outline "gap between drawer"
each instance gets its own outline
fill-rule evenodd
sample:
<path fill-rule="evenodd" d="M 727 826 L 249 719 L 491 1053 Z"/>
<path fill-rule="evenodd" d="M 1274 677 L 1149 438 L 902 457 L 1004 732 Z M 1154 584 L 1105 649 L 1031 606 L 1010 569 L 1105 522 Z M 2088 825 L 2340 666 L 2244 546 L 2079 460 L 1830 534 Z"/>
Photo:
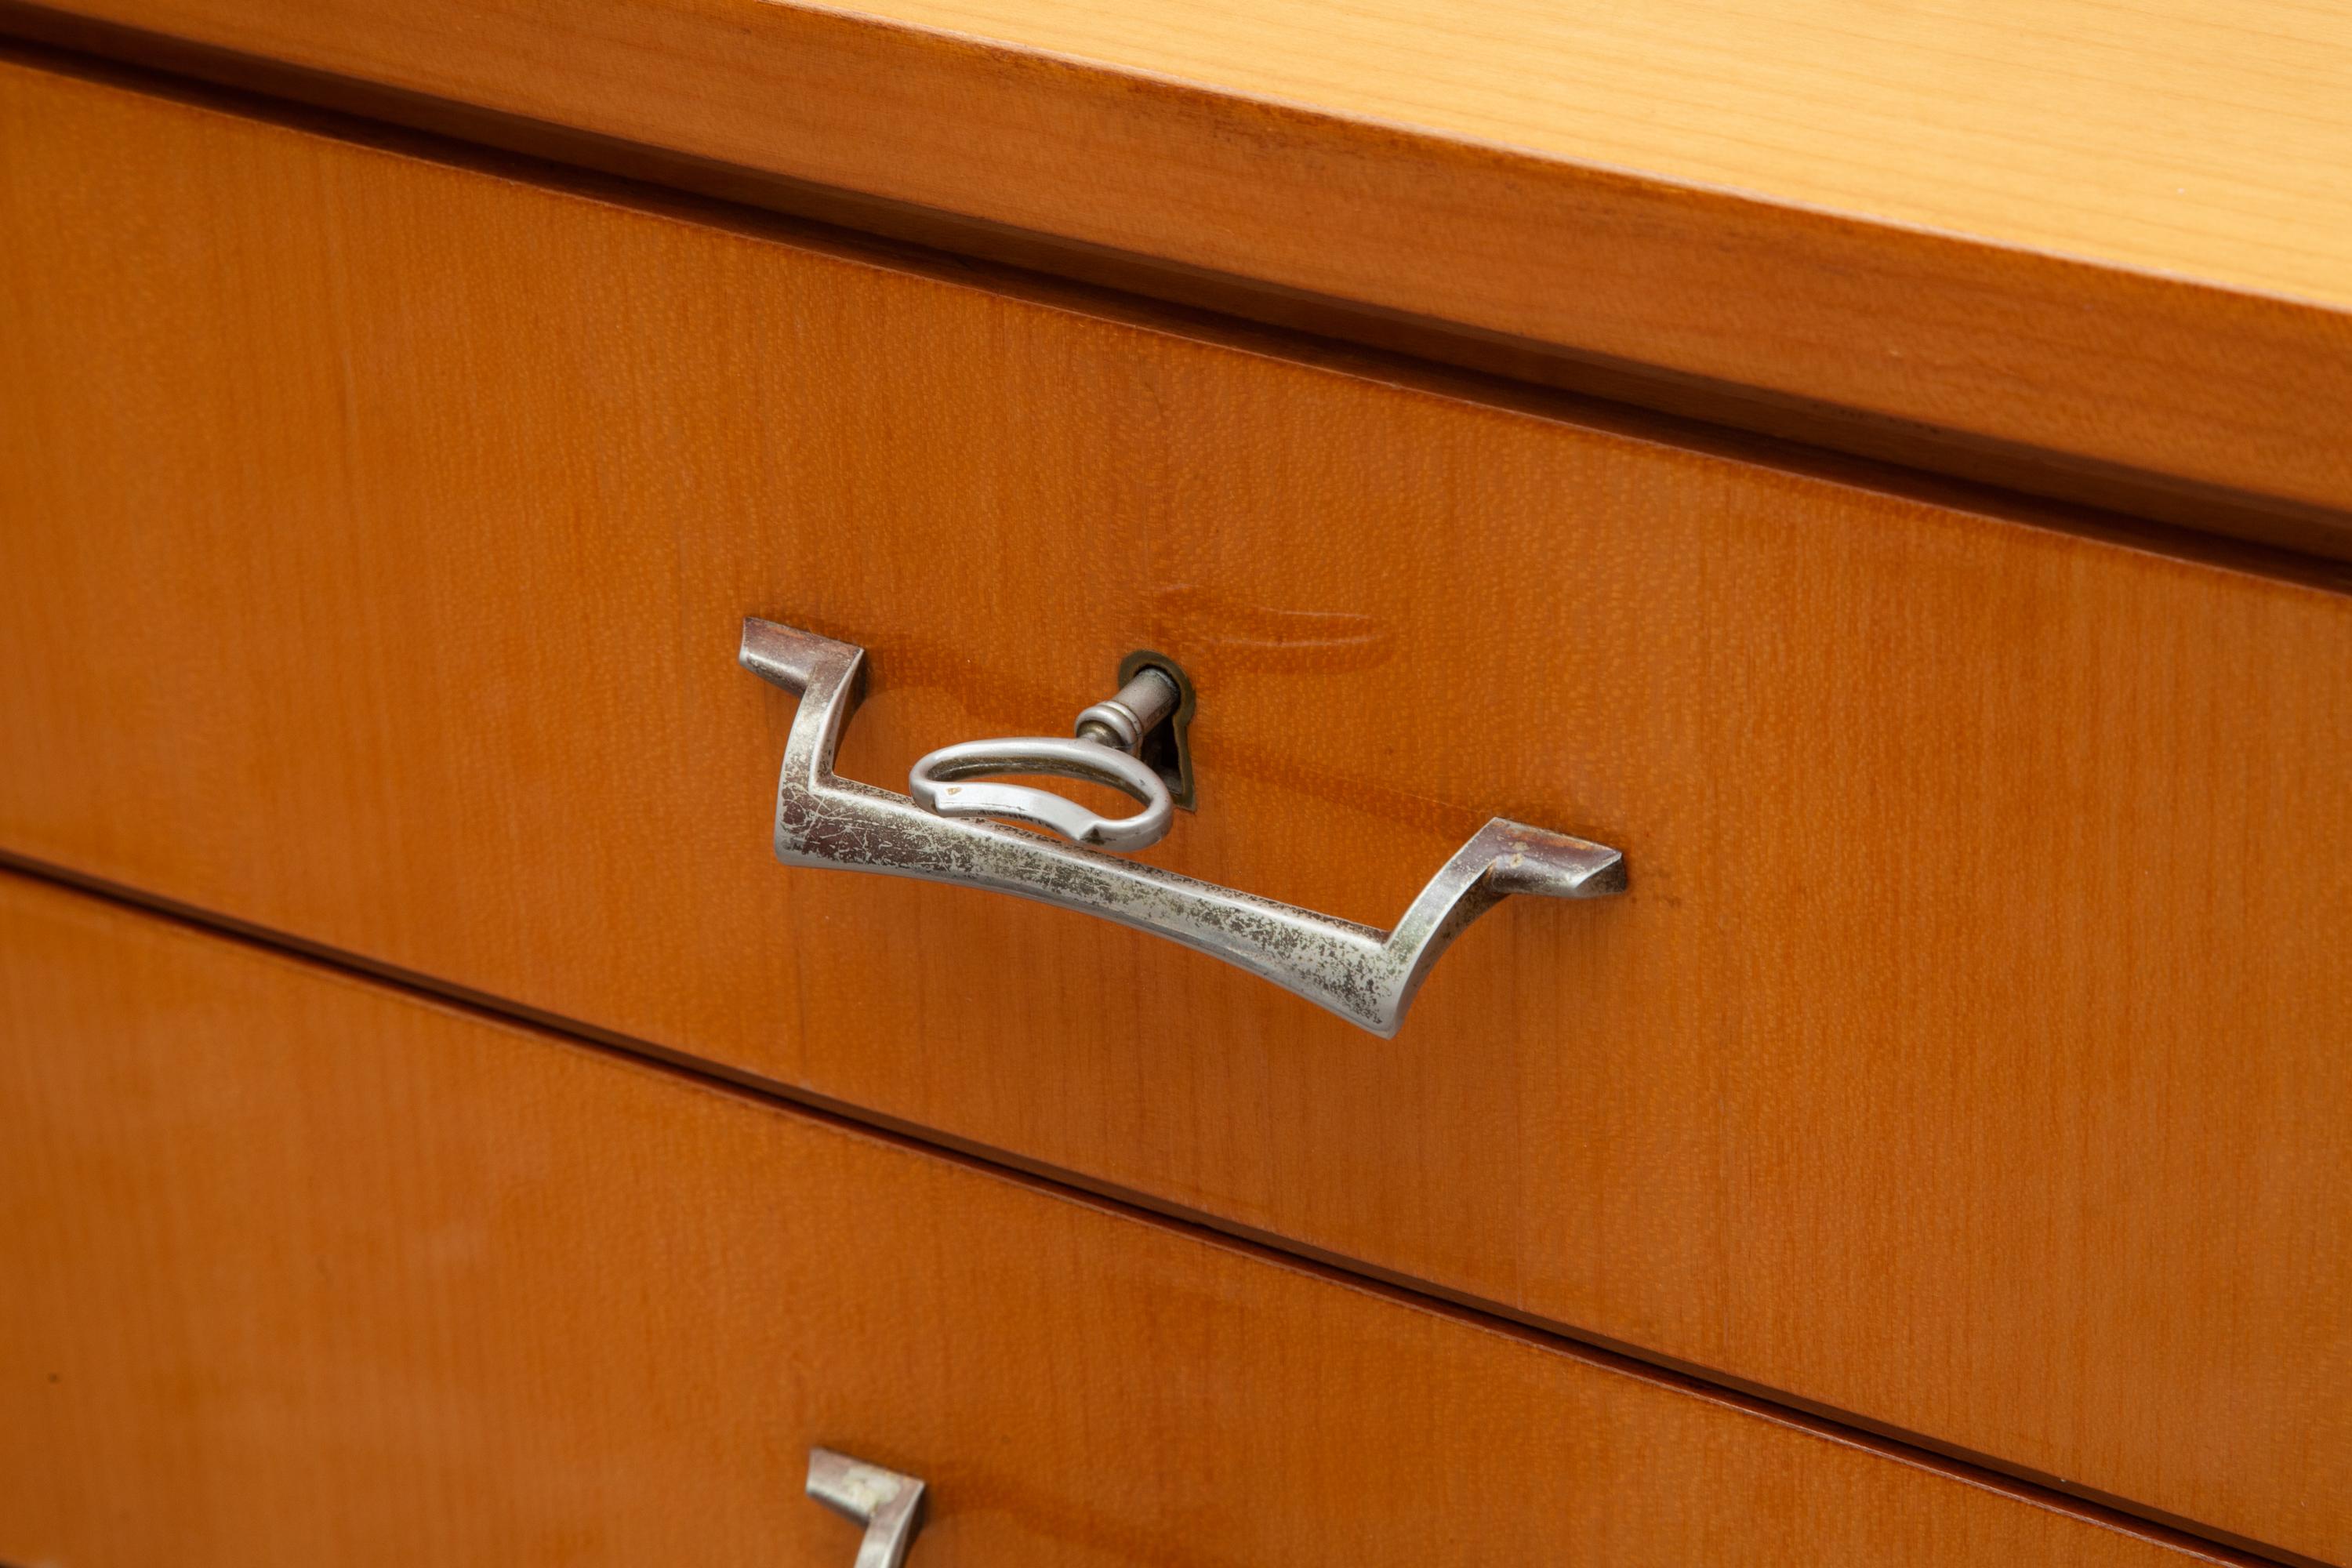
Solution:
<path fill-rule="evenodd" d="M 1193 1232 L 1278 1267 L 1296 1268 L 1481 1328 L 1508 1333 L 1614 1373 L 1645 1380 L 2050 1510 L 2144 1535 L 2221 1563 L 2332 1568 L 2322 1562 L 1893 1427 L 1482 1299 L 1038 1162 L 659 1045 L 492 995 L 11 851 L 0 850 L 0 874 L 21 875 L 373 984 L 392 986 L 421 1001 L 541 1033 L 569 1046 L 604 1051 L 704 1086 L 744 1095 L 1083 1203 Z"/>

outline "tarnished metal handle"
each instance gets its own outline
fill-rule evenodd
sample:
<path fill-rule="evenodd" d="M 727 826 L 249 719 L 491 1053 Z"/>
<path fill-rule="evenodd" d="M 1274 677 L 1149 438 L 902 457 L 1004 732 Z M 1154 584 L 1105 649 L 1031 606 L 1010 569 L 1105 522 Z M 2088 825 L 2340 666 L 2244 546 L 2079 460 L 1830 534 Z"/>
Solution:
<path fill-rule="evenodd" d="M 937 816 L 908 796 L 835 775 L 832 767 L 841 735 L 864 692 L 864 650 L 756 617 L 745 622 L 739 658 L 744 668 L 800 697 L 779 782 L 773 840 L 776 857 L 786 864 L 866 870 L 980 887 L 1087 912 L 1159 934 L 1263 976 L 1376 1034 L 1392 1037 L 1430 968 L 1457 934 L 1511 893 L 1579 900 L 1622 892 L 1628 884 L 1622 856 L 1605 846 L 1498 818 L 1490 820 L 1433 877 L 1391 931 L 1382 931 L 983 820 Z"/>
<path fill-rule="evenodd" d="M 926 1490 L 922 1480 L 877 1467 L 824 1448 L 811 1449 L 805 1494 L 866 1528 L 853 1568 L 900 1568 L 922 1524 Z"/>

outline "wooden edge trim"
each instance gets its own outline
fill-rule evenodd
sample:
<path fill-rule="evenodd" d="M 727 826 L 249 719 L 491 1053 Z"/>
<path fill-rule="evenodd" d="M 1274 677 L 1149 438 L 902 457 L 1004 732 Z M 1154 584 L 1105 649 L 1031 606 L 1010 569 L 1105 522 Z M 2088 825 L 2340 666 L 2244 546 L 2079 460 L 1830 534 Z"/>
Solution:
<path fill-rule="evenodd" d="M 796 4 L 719 5 L 713 0 L 594 0 L 562 30 L 524 0 L 427 0 L 390 10 L 343 0 L 286 7 L 236 0 L 67 0 L 44 29 L 34 8 L 11 3 L 0 25 L 57 41 L 54 16 L 92 19 L 1108 253 L 1379 312 L 1386 347 L 1423 322 L 1488 339 L 1481 352 L 1558 384 L 1601 376 L 1632 397 L 1792 437 L 2105 505 L 2146 475 L 2133 507 L 2166 521 L 2330 555 L 2352 554 L 2352 312 L 1786 205 L 1275 103 Z M 1362 325 L 1325 311 L 1324 331 Z"/>
<path fill-rule="evenodd" d="M 821 187 L 444 100 L 0 0 L 0 59 L 374 149 L 652 212 L 1208 343 L 1794 473 L 2335 593 L 2352 593 L 2352 516 L 2279 508 L 2238 493 L 2159 481 L 2128 470 L 2053 467 L 1971 445 L 1920 447 L 1890 425 L 1626 367 L 1549 353 L 1495 338 Z"/>
<path fill-rule="evenodd" d="M 372 148 L 652 212 L 1196 341 L 1727 458 L 2335 593 L 2352 593 L 2352 517 L 2285 511 L 2234 492 L 2158 483 L 2138 473 L 2028 466 L 2023 458 L 1946 445 L 1922 450 L 1881 422 L 1834 423 L 1843 411 L 1780 406 L 1684 380 L 1528 351 L 1466 332 L 1165 265 L 1139 276 L 1141 260 L 444 101 L 0 1 L 0 59 Z"/>

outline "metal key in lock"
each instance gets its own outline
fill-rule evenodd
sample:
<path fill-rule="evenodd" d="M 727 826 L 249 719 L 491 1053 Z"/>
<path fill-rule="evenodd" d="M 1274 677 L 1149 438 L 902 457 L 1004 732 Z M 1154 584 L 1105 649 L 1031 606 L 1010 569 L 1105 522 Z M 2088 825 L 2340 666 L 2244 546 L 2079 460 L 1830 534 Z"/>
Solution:
<path fill-rule="evenodd" d="M 1181 675 L 1147 656 L 1130 656 L 1131 672 L 1115 695 L 1081 711 L 1074 726 L 1075 738 L 1003 737 L 953 744 L 927 753 L 909 773 L 910 795 L 925 809 L 944 817 L 996 817 L 1044 827 L 1076 844 L 1118 852 L 1139 850 L 1160 841 L 1170 830 L 1178 801 L 1167 777 L 1139 756 L 1147 740 L 1177 716 L 1186 698 Z M 1108 785 L 1134 798 L 1144 809 L 1123 818 L 1107 819 L 1063 795 L 1024 785 L 969 782 L 1002 773 L 1067 777 Z M 1185 778 L 1181 761 L 1175 765 L 1180 780 Z"/>

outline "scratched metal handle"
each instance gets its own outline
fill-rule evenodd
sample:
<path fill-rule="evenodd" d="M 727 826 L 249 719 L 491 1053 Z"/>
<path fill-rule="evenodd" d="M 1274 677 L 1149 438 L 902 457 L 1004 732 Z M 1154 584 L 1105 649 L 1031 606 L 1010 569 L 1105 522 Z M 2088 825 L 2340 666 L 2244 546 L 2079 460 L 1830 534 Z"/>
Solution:
<path fill-rule="evenodd" d="M 866 1528 L 853 1568 L 900 1568 L 924 1521 L 925 1484 L 919 1479 L 874 1466 L 825 1448 L 811 1449 L 805 1494 Z"/>
<path fill-rule="evenodd" d="M 1171 939 L 1259 975 L 1381 1037 L 1394 1036 L 1415 993 L 1440 954 L 1475 919 L 1512 893 L 1577 900 L 1622 892 L 1628 881 L 1622 854 L 1599 844 L 1498 818 L 1490 820 L 1433 877 L 1391 931 L 1382 931 L 988 821 L 937 815 L 910 797 L 836 775 L 832 769 L 840 737 L 864 692 L 863 649 L 755 617 L 745 622 L 739 658 L 747 669 L 799 696 L 801 704 L 786 744 L 775 813 L 774 852 L 786 864 L 859 869 L 980 887 L 1087 912 Z"/>

